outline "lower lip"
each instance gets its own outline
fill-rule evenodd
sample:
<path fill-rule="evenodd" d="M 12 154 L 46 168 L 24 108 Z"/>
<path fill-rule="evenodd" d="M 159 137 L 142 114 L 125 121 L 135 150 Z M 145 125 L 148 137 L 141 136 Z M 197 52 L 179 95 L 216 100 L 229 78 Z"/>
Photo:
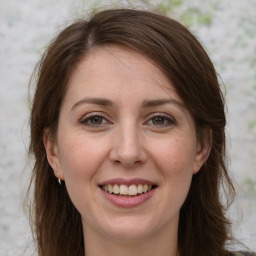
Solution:
<path fill-rule="evenodd" d="M 115 205 L 121 207 L 126 208 L 130 208 L 138 206 L 142 204 L 151 198 L 156 189 L 155 187 L 153 190 L 152 188 L 149 192 L 140 194 L 140 195 L 132 197 L 121 197 L 114 194 L 111 194 L 101 189 L 102 192 L 106 199 Z"/>

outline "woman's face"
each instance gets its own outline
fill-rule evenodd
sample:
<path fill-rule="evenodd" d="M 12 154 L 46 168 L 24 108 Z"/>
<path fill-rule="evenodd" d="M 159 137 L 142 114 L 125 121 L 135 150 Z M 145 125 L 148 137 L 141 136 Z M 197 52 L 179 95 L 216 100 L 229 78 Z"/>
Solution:
<path fill-rule="evenodd" d="M 141 55 L 129 49 L 114 46 L 94 50 L 80 61 L 74 70 L 68 84 L 68 90 L 62 103 L 56 140 L 53 141 L 46 136 L 44 141 L 49 161 L 57 176 L 64 180 L 71 199 L 75 206 L 81 214 L 85 234 L 91 234 L 112 239 L 141 239 L 159 234 L 170 233 L 177 234 L 179 212 L 189 190 L 192 176 L 198 171 L 208 155 L 208 149 L 202 148 L 196 138 L 195 127 L 191 116 L 173 87 L 160 70 Z"/>

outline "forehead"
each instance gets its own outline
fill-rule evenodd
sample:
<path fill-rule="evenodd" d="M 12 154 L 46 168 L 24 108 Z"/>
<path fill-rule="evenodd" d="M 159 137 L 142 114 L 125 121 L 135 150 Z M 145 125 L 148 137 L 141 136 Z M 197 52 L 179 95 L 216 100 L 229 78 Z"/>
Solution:
<path fill-rule="evenodd" d="M 83 57 L 79 63 L 74 68 L 68 83 L 67 98 L 71 95 L 75 97 L 86 96 L 103 97 L 118 98 L 122 99 L 121 95 L 132 98 L 140 96 L 145 99 L 149 99 L 153 97 L 159 97 L 163 98 L 174 97 L 180 100 L 171 83 L 155 64 L 139 53 L 127 48 L 116 46 L 107 46 L 109 47 L 94 48 L 90 53 Z"/>

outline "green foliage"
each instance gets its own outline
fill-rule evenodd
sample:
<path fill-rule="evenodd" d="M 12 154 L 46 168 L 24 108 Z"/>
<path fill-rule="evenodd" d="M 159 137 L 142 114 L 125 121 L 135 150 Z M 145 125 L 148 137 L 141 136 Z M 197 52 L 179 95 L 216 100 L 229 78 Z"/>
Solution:
<path fill-rule="evenodd" d="M 253 178 L 247 177 L 244 181 L 244 183 L 245 187 L 252 196 L 256 196 L 256 180 L 251 179 Z"/>
<path fill-rule="evenodd" d="M 178 18 L 182 21 L 183 21 L 185 25 L 189 27 L 196 26 L 210 26 L 212 23 L 213 17 L 215 12 L 218 7 L 218 3 L 213 0 L 208 2 L 203 6 L 197 5 L 193 6 L 193 4 L 189 3 L 185 0 L 168 0 L 164 1 L 160 1 L 160 3 L 156 4 L 156 9 L 161 12 Z"/>
<path fill-rule="evenodd" d="M 194 24 L 201 25 L 210 26 L 212 22 L 213 14 L 214 13 L 210 11 L 206 12 L 201 11 L 199 8 L 188 8 L 181 16 L 181 18 L 187 26 L 193 26 Z"/>
<path fill-rule="evenodd" d="M 256 118 L 253 120 L 249 121 L 248 125 L 248 129 L 250 133 L 255 133 L 256 136 Z"/>
<path fill-rule="evenodd" d="M 162 13 L 169 14 L 174 12 L 176 8 L 180 7 L 182 3 L 182 0 L 170 0 L 166 1 L 162 1 L 158 4 L 156 5 L 156 9 Z"/>

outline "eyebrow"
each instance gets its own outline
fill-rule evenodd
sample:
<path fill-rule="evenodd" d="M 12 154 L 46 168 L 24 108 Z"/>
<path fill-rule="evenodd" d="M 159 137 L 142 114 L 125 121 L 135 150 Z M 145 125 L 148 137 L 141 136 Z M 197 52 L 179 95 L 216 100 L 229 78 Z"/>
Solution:
<path fill-rule="evenodd" d="M 143 101 L 142 106 L 143 108 L 147 108 L 151 107 L 164 105 L 167 104 L 174 104 L 179 106 L 180 107 L 184 107 L 184 105 L 180 102 L 174 99 L 158 99 L 154 100 L 147 100 Z"/>
<path fill-rule="evenodd" d="M 94 98 L 85 98 L 77 102 L 72 106 L 71 111 L 72 111 L 79 106 L 85 104 L 93 104 L 103 106 L 113 107 L 114 105 L 114 103 L 112 101 L 105 98 L 98 98 L 92 97 Z M 182 103 L 174 99 L 156 99 L 154 100 L 144 100 L 142 104 L 142 108 L 147 108 L 164 105 L 167 104 L 174 104 L 178 106 L 183 108 L 184 106 Z"/>
<path fill-rule="evenodd" d="M 103 98 L 85 98 L 77 102 L 72 106 L 71 111 L 75 109 L 77 107 L 84 104 L 93 104 L 103 106 L 113 106 L 112 100 L 111 102 L 110 100 Z"/>

